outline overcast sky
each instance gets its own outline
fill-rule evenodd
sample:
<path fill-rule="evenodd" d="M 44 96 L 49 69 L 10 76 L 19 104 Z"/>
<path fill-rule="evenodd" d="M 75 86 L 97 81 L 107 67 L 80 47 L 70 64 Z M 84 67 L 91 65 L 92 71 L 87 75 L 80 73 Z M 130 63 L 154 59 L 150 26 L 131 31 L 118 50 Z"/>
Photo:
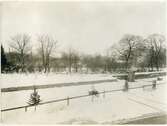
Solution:
<path fill-rule="evenodd" d="M 123 2 L 71 2 L 20 2 L 8 2 L 4 2 L 1 7 L 2 11 L 1 16 L 1 41 L 5 47 L 5 49 L 8 49 L 7 43 L 10 37 L 18 33 L 29 33 L 32 37 L 32 42 L 34 46 L 33 48 L 37 47 L 36 36 L 39 34 L 49 34 L 55 36 L 58 41 L 59 46 L 59 50 L 64 50 L 68 47 L 72 46 L 72 47 L 85 53 L 104 53 L 104 50 L 109 47 L 114 43 L 119 41 L 123 35 L 127 33 L 130 34 L 140 35 L 144 37 L 154 33 L 159 33 L 165 35 L 165 4 L 161 2 Z"/>

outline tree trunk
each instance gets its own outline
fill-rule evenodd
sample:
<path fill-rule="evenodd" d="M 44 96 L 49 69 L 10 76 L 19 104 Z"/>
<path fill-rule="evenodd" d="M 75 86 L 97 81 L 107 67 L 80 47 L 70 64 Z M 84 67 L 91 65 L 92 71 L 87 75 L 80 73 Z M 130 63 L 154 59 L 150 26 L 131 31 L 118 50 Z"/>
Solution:
<path fill-rule="evenodd" d="M 157 57 L 156 64 L 156 68 L 158 72 L 159 70 L 159 62 Z"/>
<path fill-rule="evenodd" d="M 72 61 L 71 56 L 69 56 L 69 72 L 71 73 Z"/>
<path fill-rule="evenodd" d="M 69 64 L 69 73 L 71 73 L 71 64 Z"/>
<path fill-rule="evenodd" d="M 50 72 L 50 58 L 48 54 L 47 63 L 48 72 Z"/>
<path fill-rule="evenodd" d="M 21 72 L 24 72 L 24 58 L 23 49 L 21 52 Z"/>
<path fill-rule="evenodd" d="M 76 68 L 75 66 L 76 72 L 78 72 L 78 67 L 76 63 Z"/>
<path fill-rule="evenodd" d="M 128 60 L 127 58 L 125 65 L 126 71 L 128 71 Z"/>
<path fill-rule="evenodd" d="M 44 68 L 44 73 L 48 72 L 47 71 L 47 67 L 45 63 Z"/>

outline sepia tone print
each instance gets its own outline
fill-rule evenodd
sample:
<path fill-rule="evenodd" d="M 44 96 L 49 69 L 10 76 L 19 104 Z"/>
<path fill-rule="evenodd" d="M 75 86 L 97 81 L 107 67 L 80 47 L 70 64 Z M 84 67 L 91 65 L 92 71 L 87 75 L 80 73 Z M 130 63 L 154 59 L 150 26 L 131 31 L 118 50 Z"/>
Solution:
<path fill-rule="evenodd" d="M 1 66 L 1 75 L 0 79 L 1 95 L 1 113 L 0 115 L 2 124 L 167 124 L 167 119 L 166 80 L 166 60 L 165 2 L 157 2 L 159 1 L 149 2 L 140 1 L 134 2 L 123 2 L 105 1 L 83 2 L 85 1 L 69 2 L 48 2 L 0 2 L 0 16 Z"/>

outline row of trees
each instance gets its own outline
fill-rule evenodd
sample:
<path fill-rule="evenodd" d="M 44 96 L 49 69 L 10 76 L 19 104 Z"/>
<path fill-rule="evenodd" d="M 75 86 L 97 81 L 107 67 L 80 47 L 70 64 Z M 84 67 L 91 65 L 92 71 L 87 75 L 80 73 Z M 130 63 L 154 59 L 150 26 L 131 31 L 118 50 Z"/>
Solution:
<path fill-rule="evenodd" d="M 10 40 L 9 45 L 12 50 L 7 53 L 6 54 L 7 60 L 6 65 L 1 65 L 3 66 L 1 70 L 4 71 L 12 71 L 16 70 L 16 72 L 20 71 L 23 72 L 30 71 L 34 71 L 35 63 L 40 60 L 41 65 L 39 66 L 44 68 L 41 69 L 44 69 L 44 72 L 49 72 L 50 70 L 50 58 L 52 53 L 55 49 L 58 41 L 48 35 L 42 35 L 38 36 L 38 40 L 39 44 L 37 49 L 38 51 L 39 56 L 37 57 L 32 54 L 31 38 L 29 35 L 25 34 L 18 34 L 18 35 L 11 37 Z M 1 56 L 4 55 L 4 50 L 2 46 L 1 44 L 1 52 Z M 2 60 L 3 62 L 3 59 Z"/>
<path fill-rule="evenodd" d="M 160 67 L 165 67 L 166 63 L 166 52 L 165 37 L 162 35 L 157 34 L 153 34 L 149 36 L 147 37 L 149 38 L 144 39 L 140 36 L 130 35 L 126 35 L 121 39 L 117 45 L 119 47 L 116 47 L 117 51 L 118 52 L 120 57 L 119 58 L 125 62 L 125 65 L 127 69 L 132 66 L 140 67 L 145 68 L 151 68 L 152 72 L 155 67 L 158 71 Z"/>
<path fill-rule="evenodd" d="M 63 52 L 61 52 L 61 56 L 57 57 L 53 55 L 57 49 L 57 45 L 58 41 L 54 38 L 48 35 L 41 35 L 37 37 L 38 44 L 37 48 L 34 53 L 32 53 L 31 38 L 28 34 L 19 34 L 10 38 L 10 43 L 9 45 L 11 49 L 10 51 L 5 53 L 2 44 L 1 47 L 1 72 L 29 72 L 42 71 L 46 73 L 51 71 L 62 72 L 70 72 L 68 73 L 75 72 L 116 72 L 127 71 L 130 67 L 135 67 L 139 70 L 146 71 L 144 70 L 150 69 L 152 72 L 156 67 L 156 70 L 166 66 L 166 55 L 165 36 L 158 34 L 152 34 L 146 38 L 142 38 L 141 36 L 132 35 L 128 34 L 123 36 L 121 40 L 106 50 L 106 55 L 97 54 L 95 55 L 82 54 L 78 51 L 72 48 L 70 48 Z"/>

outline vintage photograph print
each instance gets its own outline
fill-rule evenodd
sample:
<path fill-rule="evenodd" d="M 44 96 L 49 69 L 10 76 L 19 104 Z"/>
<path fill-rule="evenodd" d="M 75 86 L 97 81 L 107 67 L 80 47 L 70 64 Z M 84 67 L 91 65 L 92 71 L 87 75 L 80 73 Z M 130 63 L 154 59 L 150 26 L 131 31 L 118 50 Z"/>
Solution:
<path fill-rule="evenodd" d="M 0 31 L 1 53 L 1 66 L 0 85 L 1 91 L 0 100 L 1 110 L 0 114 L 1 124 L 26 124 L 31 125 L 43 124 L 47 125 L 52 124 L 97 124 L 118 124 L 122 125 L 127 124 L 167 124 L 167 99 L 166 94 L 167 90 L 166 75 L 167 71 L 166 64 L 166 1 L 67 1 L 34 1 L 29 2 L 21 1 L 10 2 L 0 1 Z"/>

